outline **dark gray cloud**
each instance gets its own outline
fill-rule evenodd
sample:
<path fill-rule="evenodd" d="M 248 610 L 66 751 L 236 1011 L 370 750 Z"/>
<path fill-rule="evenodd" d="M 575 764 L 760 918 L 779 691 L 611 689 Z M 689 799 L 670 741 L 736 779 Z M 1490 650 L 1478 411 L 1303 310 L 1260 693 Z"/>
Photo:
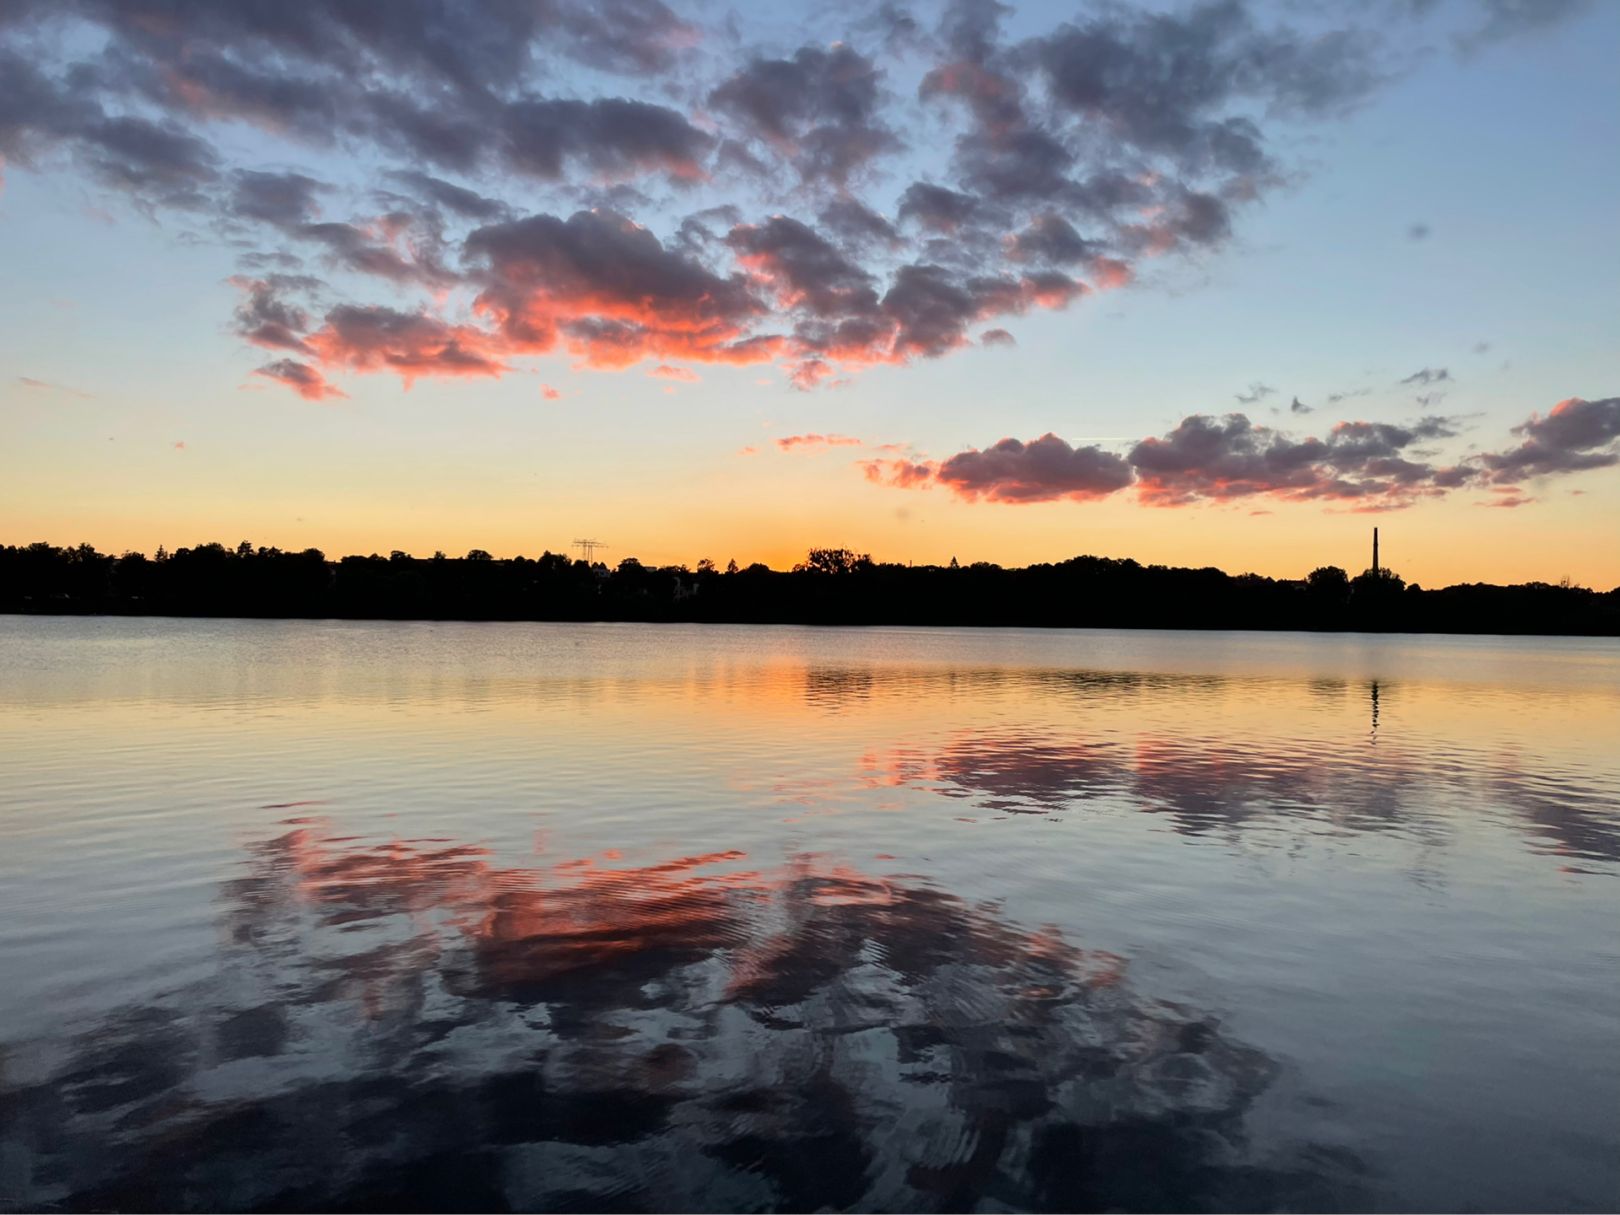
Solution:
<path fill-rule="evenodd" d="M 463 219 L 486 222 L 505 217 L 507 213 L 507 205 L 455 183 L 418 171 L 389 171 L 388 177 L 423 200 L 446 210 Z"/>
<path fill-rule="evenodd" d="M 270 274 L 261 279 L 239 277 L 231 281 L 245 294 L 234 313 L 235 329 L 246 340 L 263 348 L 291 350 L 306 356 L 314 353 L 302 338 L 310 326 L 310 317 L 305 309 L 286 298 L 290 295 L 315 291 L 323 286 L 320 280 L 306 275 Z"/>
<path fill-rule="evenodd" d="M 822 209 L 818 217 L 820 224 L 851 246 L 858 248 L 877 247 L 893 247 L 900 242 L 900 234 L 888 220 L 853 198 L 838 198 Z"/>
<path fill-rule="evenodd" d="M 968 500 L 1019 502 L 1098 498 L 1133 485 L 1145 504 L 1167 507 L 1265 497 L 1367 511 L 1397 509 L 1459 489 L 1488 485 L 1504 506 L 1533 502 L 1513 486 L 1517 480 L 1620 466 L 1620 397 L 1591 401 L 1573 397 L 1512 429 L 1524 438 L 1519 447 L 1442 464 L 1428 445 L 1458 437 L 1456 419 L 1429 416 L 1405 425 L 1354 420 L 1335 424 L 1324 437 L 1297 438 L 1254 422 L 1245 414 L 1189 415 L 1164 436 L 1142 439 L 1122 457 L 1097 446 L 1073 447 L 1051 434 L 1027 444 L 1006 438 L 984 451 L 968 450 L 938 462 L 919 457 L 859 461 L 868 479 L 904 489 L 943 485 Z"/>
<path fill-rule="evenodd" d="M 665 106 L 621 98 L 586 101 L 563 99 L 518 101 L 503 108 L 500 117 L 503 159 L 512 169 L 546 180 L 560 180 L 571 161 L 599 176 L 622 177 L 658 170 L 676 179 L 694 180 L 701 175 L 703 162 L 715 140 L 692 125 L 681 113 Z"/>
<path fill-rule="evenodd" d="M 477 307 L 495 319 L 502 337 L 512 348 L 537 352 L 552 349 L 562 335 L 576 351 L 601 365 L 620 366 L 649 355 L 717 361 L 755 361 L 763 355 L 748 328 L 769 310 L 740 274 L 722 278 L 692 255 L 664 246 L 651 232 L 610 211 L 578 212 L 566 220 L 547 214 L 476 229 L 465 241 L 465 253 L 482 288 Z"/>
<path fill-rule="evenodd" d="M 982 451 L 962 452 L 944 461 L 935 470 L 934 479 L 965 498 L 1005 502 L 1050 501 L 1060 499 L 1083 500 L 1106 496 L 1132 483 L 1132 470 L 1124 458 L 1095 446 L 1074 447 L 1050 433 L 1027 443 L 1009 437 Z"/>
<path fill-rule="evenodd" d="M 1263 495 L 1297 499 L 1337 499 L 1377 509 L 1407 504 L 1415 495 L 1433 489 L 1434 466 L 1407 458 L 1408 451 L 1421 442 L 1455 435 L 1448 419 L 1426 419 L 1411 426 L 1355 421 L 1336 424 L 1326 439 L 1308 438 L 1297 441 L 1234 412 L 1219 419 L 1205 415 L 1191 415 L 1164 437 L 1147 439 L 1133 447 L 1128 457 L 1139 476 L 1139 491 L 1144 502 L 1169 506 Z"/>
<path fill-rule="evenodd" d="M 946 270 L 936 265 L 912 264 L 901 267 L 882 302 L 885 315 L 897 326 L 892 350 L 901 355 L 937 356 L 963 343 L 968 326 L 980 316 L 983 305 L 972 289 Z"/>
<path fill-rule="evenodd" d="M 178 0 L 14 0 L 0 11 L 0 156 L 22 168 L 73 166 L 149 211 L 165 205 L 213 215 L 205 230 L 240 241 L 243 222 L 262 224 L 265 246 L 241 256 L 261 284 L 309 259 L 420 298 L 465 281 L 481 290 L 474 321 L 429 334 L 411 307 L 370 309 L 415 345 L 345 365 L 413 374 L 489 374 L 511 355 L 563 347 L 602 367 L 642 358 L 780 362 L 801 386 L 865 365 L 941 355 L 1033 308 L 1062 308 L 1087 289 L 1128 283 L 1135 258 L 1212 249 L 1230 240 L 1242 211 L 1281 180 L 1273 128 L 1317 120 L 1358 104 L 1386 78 L 1398 40 L 1363 17 L 1292 11 L 1258 18 L 1246 0 L 1209 0 L 1165 13 L 1104 6 L 1052 27 L 1022 21 L 1017 34 L 998 0 L 947 0 L 931 29 L 894 5 L 860 16 L 843 42 L 765 53 L 738 31 L 702 31 L 659 0 L 314 0 L 294 5 Z M 331 213 L 343 194 L 292 168 L 238 163 L 235 144 L 207 137 L 222 122 L 239 122 L 352 159 L 369 178 L 341 175 L 385 214 Z M 248 292 L 236 326 L 250 341 L 303 353 L 312 329 L 282 289 Z M 741 202 L 687 216 L 665 240 L 629 217 L 670 214 L 672 186 L 742 190 Z M 1517 0 L 1481 0 L 1479 38 L 1504 37 L 1565 15 L 1576 6 L 1548 0 L 1548 18 Z M 886 84 L 887 56 L 904 52 L 918 95 L 898 99 Z M 360 313 L 318 328 L 331 351 L 346 351 Z M 1431 384 L 1450 375 L 1428 369 L 1405 382 Z"/>
<path fill-rule="evenodd" d="M 1058 103 L 1108 127 L 1118 140 L 1145 153 L 1162 154 L 1196 175 L 1217 172 L 1254 173 L 1266 163 L 1259 130 L 1249 119 L 1225 111 L 1244 99 L 1260 102 L 1273 113 L 1334 111 L 1366 98 L 1382 78 L 1373 36 L 1346 30 L 1314 38 L 1284 29 L 1261 30 L 1243 4 L 1218 0 L 1175 14 L 1113 12 L 1084 23 L 1066 25 L 1021 47 L 1022 56 L 1038 69 Z"/>
<path fill-rule="evenodd" d="M 298 238 L 323 246 L 327 262 L 332 266 L 398 283 L 447 288 L 460 280 L 460 276 L 445 265 L 442 239 L 435 226 L 421 216 L 396 211 L 379 218 L 369 231 L 350 223 L 328 222 L 299 225 L 293 232 Z"/>
<path fill-rule="evenodd" d="M 900 149 L 901 141 L 880 117 L 879 73 L 873 62 L 844 44 L 826 48 L 803 46 L 789 59 L 755 59 L 709 94 L 710 105 L 740 121 L 750 134 L 775 148 L 807 180 L 823 179 L 841 184 L 877 156 Z"/>
<path fill-rule="evenodd" d="M 538 55 L 562 57 L 603 69 L 640 74 L 668 69 L 681 46 L 691 44 L 697 33 L 659 0 L 310 0 L 297 4 L 217 4 L 205 0 L 15 0 L 18 10 L 57 17 L 75 15 L 104 26 L 124 44 L 152 61 L 180 69 L 179 85 L 189 81 L 184 69 L 203 52 L 212 51 L 247 64 L 284 63 L 357 81 L 373 74 L 411 77 L 424 84 L 473 95 L 520 85 Z"/>
<path fill-rule="evenodd" d="M 302 224 L 312 219 L 318 212 L 317 196 L 325 187 L 314 178 L 294 172 L 273 173 L 239 169 L 233 176 L 231 193 L 226 205 L 230 214 L 237 218 L 257 221 L 284 228 Z"/>
<path fill-rule="evenodd" d="M 485 332 L 474 327 L 453 325 L 422 312 L 410 312 L 384 307 L 341 304 L 328 311 L 320 328 L 307 336 L 307 342 L 324 364 L 364 371 L 388 370 L 401 376 L 407 383 L 418 376 L 498 376 L 507 370 L 500 351 Z"/>
<path fill-rule="evenodd" d="M 1507 483 L 1524 478 L 1610 467 L 1620 464 L 1620 396 L 1596 400 L 1573 398 L 1557 403 L 1545 416 L 1535 415 L 1513 430 L 1524 438 L 1520 446 L 1501 452 L 1484 454 L 1478 458 L 1493 482 Z"/>
<path fill-rule="evenodd" d="M 1400 380 L 1401 385 L 1428 385 L 1436 383 L 1448 382 L 1452 380 L 1449 370 L 1445 368 L 1433 369 L 1425 367 Z"/>
<path fill-rule="evenodd" d="M 701 210 L 685 217 L 677 230 L 674 243 L 690 255 L 700 258 L 708 256 L 716 245 L 723 241 L 725 233 L 742 223 L 742 210 L 734 205 L 726 204 Z"/>
<path fill-rule="evenodd" d="M 24 54 L 0 46 L 0 155 L 26 165 L 84 128 L 100 116 L 100 108 L 87 98 L 72 91 L 64 84 L 47 76 Z"/>
<path fill-rule="evenodd" d="M 1236 413 L 1220 418 L 1193 414 L 1163 437 L 1146 439 L 1133 447 L 1128 458 L 1138 474 L 1139 493 L 1146 503 L 1168 506 L 1267 495 L 1304 500 L 1343 500 L 1372 510 L 1404 505 L 1417 495 L 1434 491 L 1435 466 L 1407 457 L 1417 443 L 1455 435 L 1447 419 L 1426 419 L 1411 426 L 1356 421 L 1338 423 L 1325 438 L 1295 440 Z"/>
<path fill-rule="evenodd" d="M 902 195 L 899 203 L 898 214 L 901 222 L 910 221 L 928 231 L 951 235 L 980 217 L 981 204 L 975 196 L 934 184 L 919 181 L 911 184 Z"/>
<path fill-rule="evenodd" d="M 69 151 L 94 177 L 147 203 L 186 208 L 200 206 L 204 188 L 218 176 L 218 158 L 208 144 L 175 122 L 125 114 L 108 114 L 85 86 L 83 71 L 71 69 L 59 78 L 48 75 L 22 54 L 0 45 L 0 156 L 29 166 L 59 150 Z"/>
<path fill-rule="evenodd" d="M 282 383 L 308 400 L 321 400 L 335 397 L 340 398 L 348 395 L 330 384 L 318 370 L 306 364 L 290 359 L 281 359 L 257 368 L 254 374 Z"/>
<path fill-rule="evenodd" d="M 1277 391 L 1274 387 L 1257 381 L 1250 384 L 1246 393 L 1233 394 L 1235 398 L 1240 404 L 1251 405 L 1257 403 Z"/>
<path fill-rule="evenodd" d="M 1304 404 L 1297 395 L 1293 397 L 1290 407 L 1290 412 L 1294 414 L 1303 414 L 1312 412 L 1312 408 Z"/>
<path fill-rule="evenodd" d="M 1034 218 L 1028 226 L 1009 240 L 1009 254 L 1014 261 L 1043 263 L 1053 265 L 1071 265 L 1091 258 L 1100 251 L 1097 246 L 1084 240 L 1070 223 L 1060 215 L 1049 211 Z"/>
<path fill-rule="evenodd" d="M 783 308 L 802 309 L 818 317 L 872 316 L 878 308 L 874 277 L 844 255 L 838 248 L 800 221 L 777 215 L 761 225 L 739 225 L 725 239 L 745 266 L 764 281 L 767 289 L 776 292 Z"/>
<path fill-rule="evenodd" d="M 1543 31 L 1563 22 L 1591 7 L 1591 0 L 1477 0 L 1481 15 L 1474 25 L 1457 36 L 1457 46 L 1466 51 L 1473 51 L 1487 45 Z"/>
<path fill-rule="evenodd" d="M 169 206 L 186 207 L 201 206 L 205 200 L 200 188 L 216 179 L 217 158 L 208 144 L 173 123 L 160 123 L 136 116 L 101 117 L 77 132 L 84 157 L 101 179 L 136 196 L 149 197 Z"/>
<path fill-rule="evenodd" d="M 1235 413 L 1224 416 L 1191 415 L 1165 436 L 1138 441 L 1123 457 L 1096 445 L 1073 447 L 1051 433 L 1027 444 L 1008 438 L 983 451 L 969 450 L 939 462 L 918 459 L 862 461 L 869 479 L 908 488 L 939 484 L 970 500 L 1025 502 L 1099 498 L 1134 485 L 1141 501 L 1151 505 L 1173 506 L 1259 497 L 1338 503 L 1360 510 L 1387 510 L 1477 480 L 1477 470 L 1456 467 L 1440 468 L 1429 462 L 1419 444 L 1456 435 L 1447 419 L 1426 419 L 1408 426 L 1357 421 L 1338 423 L 1325 437 L 1296 439 Z"/>

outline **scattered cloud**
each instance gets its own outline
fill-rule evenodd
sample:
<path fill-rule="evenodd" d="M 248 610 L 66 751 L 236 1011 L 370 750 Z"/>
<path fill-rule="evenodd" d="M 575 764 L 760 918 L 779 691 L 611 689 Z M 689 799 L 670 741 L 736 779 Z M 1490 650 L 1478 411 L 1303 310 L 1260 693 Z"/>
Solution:
<path fill-rule="evenodd" d="M 868 445 L 861 439 L 838 434 L 807 433 L 780 437 L 773 441 L 781 451 L 812 450 L 843 446 L 852 447 L 864 447 Z"/>
<path fill-rule="evenodd" d="M 548 384 L 541 384 L 541 394 L 543 399 L 549 401 L 555 401 L 561 399 L 562 393 L 554 387 Z"/>
<path fill-rule="evenodd" d="M 1518 486 L 1503 486 L 1492 488 L 1493 497 L 1475 502 L 1476 506 L 1499 508 L 1514 508 L 1534 503 L 1537 499 L 1525 495 Z"/>
<path fill-rule="evenodd" d="M 487 332 L 475 327 L 449 324 L 426 313 L 408 313 L 379 306 L 340 305 L 327 313 L 322 327 L 307 336 L 306 344 L 325 365 L 360 370 L 389 370 L 400 376 L 407 386 L 421 375 L 480 377 L 498 377 L 508 369 Z"/>
<path fill-rule="evenodd" d="M 1304 404 L 1297 395 L 1293 397 L 1290 407 L 1291 414 L 1304 414 L 1312 412 L 1312 408 Z"/>
<path fill-rule="evenodd" d="M 1412 223 L 1407 230 L 1407 238 L 1413 241 L 1421 241 L 1427 239 L 1431 234 L 1431 227 L 1425 223 Z"/>
<path fill-rule="evenodd" d="M 1536 414 L 1512 430 L 1524 438 L 1515 448 L 1478 457 L 1492 482 L 1509 483 L 1525 478 L 1611 467 L 1620 464 L 1620 396 L 1593 401 L 1574 397 L 1559 402 L 1544 416 Z"/>
<path fill-rule="evenodd" d="M 20 375 L 16 377 L 16 382 L 23 387 L 36 391 L 61 394 L 81 399 L 93 399 L 93 394 L 30 376 Z"/>
<path fill-rule="evenodd" d="M 1255 404 L 1278 391 L 1274 387 L 1260 382 L 1252 382 L 1245 393 L 1234 394 L 1234 399 L 1241 404 L 1250 405 Z"/>
<path fill-rule="evenodd" d="M 803 181 L 822 179 L 841 186 L 877 157 L 903 149 L 903 142 L 881 114 L 880 72 L 873 61 L 842 42 L 829 47 L 802 46 L 789 58 L 755 58 L 708 95 L 711 107 L 740 121 L 742 137 L 788 158 Z"/>
<path fill-rule="evenodd" d="M 1148 505 L 1171 506 L 1265 495 L 1294 500 L 1329 499 L 1382 507 L 1407 503 L 1433 488 L 1434 466 L 1407 458 L 1409 448 L 1420 441 L 1448 437 L 1454 433 L 1443 419 L 1429 419 L 1409 427 L 1358 421 L 1337 423 L 1325 439 L 1294 440 L 1281 433 L 1252 423 L 1244 414 L 1230 414 L 1218 419 L 1203 414 L 1188 417 L 1166 436 L 1139 441 L 1129 454 L 1141 500 Z"/>
<path fill-rule="evenodd" d="M 1400 380 L 1401 385 L 1428 385 L 1436 383 L 1447 382 L 1453 380 L 1447 368 L 1432 369 L 1425 367 Z"/>
<path fill-rule="evenodd" d="M 314 368 L 291 359 L 281 359 L 258 368 L 254 374 L 282 383 L 307 400 L 318 401 L 330 398 L 342 398 L 348 395 L 327 382 L 320 372 Z"/>
<path fill-rule="evenodd" d="M 966 500 L 984 499 L 1001 502 L 1047 501 L 1056 499 L 1085 500 L 1103 497 L 1131 483 L 1130 465 L 1121 457 L 1094 445 L 1072 447 L 1050 432 L 1026 444 L 1010 437 L 983 451 L 961 452 L 938 464 L 933 479 Z"/>
<path fill-rule="evenodd" d="M 1447 463 L 1437 458 L 1435 446 L 1458 436 L 1456 420 L 1431 415 L 1404 425 L 1356 420 L 1336 423 L 1324 436 L 1299 438 L 1254 422 L 1244 414 L 1190 415 L 1162 436 L 1144 438 L 1119 455 L 1097 444 L 1073 445 L 1050 433 L 1027 443 L 1007 437 L 985 450 L 970 449 L 940 461 L 917 456 L 857 461 L 869 481 L 901 488 L 944 487 L 963 500 L 1014 503 L 1099 499 L 1132 487 L 1141 503 L 1165 508 L 1269 498 L 1282 501 L 1325 503 L 1364 512 L 1397 509 L 1468 487 L 1492 487 L 1491 505 L 1524 505 L 1534 501 L 1518 487 L 1519 480 L 1620 465 L 1620 397 L 1594 401 L 1572 398 L 1512 429 L 1524 439 L 1518 447 Z"/>
<path fill-rule="evenodd" d="M 1489 45 L 1529 34 L 1539 33 L 1591 7 L 1591 0 L 1481 0 L 1475 11 L 1479 14 L 1475 23 L 1455 36 L 1454 40 L 1460 51 L 1470 53 Z"/>
<path fill-rule="evenodd" d="M 326 187 L 314 178 L 295 172 L 276 173 L 250 170 L 237 170 L 232 176 L 232 183 L 224 204 L 227 213 L 237 219 L 259 222 L 283 229 L 289 229 L 311 222 L 319 213 L 318 196 Z"/>
<path fill-rule="evenodd" d="M 1277 159 L 1294 132 L 1338 119 L 1398 76 L 1404 32 L 1393 23 L 1350 12 L 1324 31 L 1306 11 L 1259 15 L 1243 0 L 1148 13 L 1117 6 L 1006 26 L 994 0 L 948 0 L 935 16 L 888 7 L 831 42 L 765 47 L 741 18 L 679 14 L 662 0 L 566 0 L 482 6 L 471 22 L 458 0 L 416 0 L 376 12 L 341 0 L 284 5 L 17 0 L 0 20 L 0 158 L 27 171 L 70 171 L 153 217 L 236 244 L 244 271 L 234 328 L 247 343 L 293 356 L 312 369 L 420 376 L 500 375 L 518 359 L 565 352 L 586 368 L 614 371 L 639 363 L 774 364 L 795 387 L 837 385 L 864 368 L 943 357 L 972 344 L 1012 344 L 1011 320 L 1131 284 L 1143 259 L 1214 250 L 1297 167 Z M 1575 0 L 1488 0 L 1457 37 L 1471 47 L 1540 30 L 1579 11 Z M 300 162 L 340 150 L 348 168 L 342 186 Z M 332 276 L 328 284 L 295 284 L 307 262 Z M 471 318 L 449 309 L 468 294 L 477 299 Z M 1428 4 L 1409 4 L 1402 19 L 1427 20 Z M 263 136 L 245 145 L 234 134 L 244 123 Z"/>

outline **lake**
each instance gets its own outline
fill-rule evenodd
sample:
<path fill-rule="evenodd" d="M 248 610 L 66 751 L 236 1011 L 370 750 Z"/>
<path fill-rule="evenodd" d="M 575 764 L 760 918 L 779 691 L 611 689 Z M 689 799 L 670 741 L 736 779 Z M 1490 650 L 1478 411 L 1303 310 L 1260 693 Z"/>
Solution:
<path fill-rule="evenodd" d="M 1620 1207 L 1620 645 L 1612 640 L 1278 634 L 0 617 L 0 1208 L 169 1209 L 1599 1210 Z"/>

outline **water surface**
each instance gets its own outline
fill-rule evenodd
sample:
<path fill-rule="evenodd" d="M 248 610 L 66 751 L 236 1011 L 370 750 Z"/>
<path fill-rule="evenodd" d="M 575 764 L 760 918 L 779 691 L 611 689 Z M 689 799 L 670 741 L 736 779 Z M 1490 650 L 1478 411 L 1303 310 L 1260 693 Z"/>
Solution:
<path fill-rule="evenodd" d="M 1620 644 L 1595 640 L 878 629 L 0 618 L 0 1207 L 83 1209 L 1185 1209 L 1584 1210 L 1620 1207 Z"/>

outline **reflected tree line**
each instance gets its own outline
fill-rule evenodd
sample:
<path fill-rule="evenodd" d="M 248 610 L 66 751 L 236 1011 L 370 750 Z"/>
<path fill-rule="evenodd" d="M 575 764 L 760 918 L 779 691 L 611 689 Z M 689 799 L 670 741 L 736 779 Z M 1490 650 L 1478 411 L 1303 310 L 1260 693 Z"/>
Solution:
<path fill-rule="evenodd" d="M 1564 584 L 1458 585 L 1428 591 L 1383 568 L 1352 577 L 1338 567 L 1320 567 L 1297 581 L 1088 556 L 1012 569 L 989 564 L 921 566 L 881 563 L 846 549 L 816 549 L 790 571 L 701 560 L 695 568 L 645 565 L 631 556 L 612 568 L 554 553 L 500 560 L 478 549 L 462 557 L 416 557 L 401 551 L 331 560 L 317 549 L 290 552 L 243 542 L 233 549 L 214 542 L 171 552 L 104 554 L 91 547 L 0 546 L 0 610 L 12 612 L 430 619 L 690 621 L 694 622 L 985 625 L 1352 630 L 1620 635 L 1620 587 L 1606 592 Z"/>
<path fill-rule="evenodd" d="M 734 851 L 630 868 L 583 859 L 531 870 L 499 865 L 484 849 L 444 840 L 365 842 L 304 818 L 250 848 L 239 875 L 223 885 L 216 974 L 152 1003 L 120 1009 L 35 1054 L 55 1063 L 26 1077 L 0 1057 L 0 1181 L 8 1198 L 31 1209 L 939 1210 L 1286 1209 L 1356 1206 L 1364 1179 L 1353 1157 L 1305 1142 L 1258 1151 L 1245 1126 L 1280 1066 L 1204 1012 L 1137 991 L 1123 956 L 1079 948 L 1052 928 L 1028 928 L 913 877 L 879 876 L 809 855 L 763 871 Z"/>

